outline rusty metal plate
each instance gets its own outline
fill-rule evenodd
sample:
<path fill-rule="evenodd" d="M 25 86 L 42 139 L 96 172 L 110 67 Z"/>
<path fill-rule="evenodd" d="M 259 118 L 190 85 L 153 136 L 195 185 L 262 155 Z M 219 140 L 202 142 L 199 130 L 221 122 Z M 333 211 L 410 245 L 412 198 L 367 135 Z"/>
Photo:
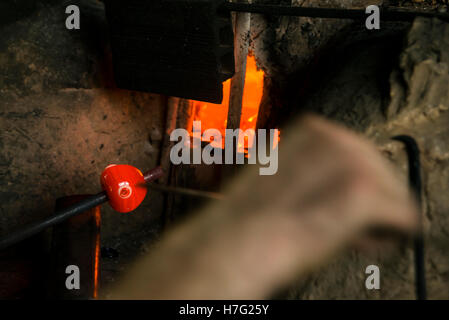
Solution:
<path fill-rule="evenodd" d="M 219 0 L 107 0 L 105 4 L 107 18 L 110 28 L 115 79 L 118 87 L 126 89 L 157 93 L 220 104 L 222 100 L 222 82 L 232 77 L 234 73 L 234 60 L 233 33 L 230 13 L 219 9 L 223 1 Z"/>

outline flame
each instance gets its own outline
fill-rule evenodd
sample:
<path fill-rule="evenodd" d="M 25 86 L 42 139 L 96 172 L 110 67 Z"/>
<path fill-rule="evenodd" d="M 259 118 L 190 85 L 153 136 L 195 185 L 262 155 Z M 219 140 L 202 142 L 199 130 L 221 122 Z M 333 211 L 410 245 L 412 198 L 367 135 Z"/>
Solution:
<path fill-rule="evenodd" d="M 100 206 L 99 208 L 98 206 L 94 208 L 95 216 L 95 222 L 97 230 L 95 242 L 95 247 L 94 268 L 94 287 L 93 298 L 96 299 L 98 298 L 99 276 L 99 271 L 100 251 L 101 243 L 99 230 L 101 225 L 101 217 Z"/>
<path fill-rule="evenodd" d="M 245 85 L 243 94 L 242 109 L 240 127 L 244 132 L 248 129 L 256 130 L 257 119 L 260 105 L 263 93 L 263 88 L 264 72 L 257 68 L 255 57 L 250 53 L 247 58 L 246 74 L 245 79 Z M 225 136 L 225 132 L 227 125 L 227 118 L 229 106 L 229 101 L 231 82 L 231 78 L 223 83 L 223 100 L 220 105 L 197 101 L 193 101 L 193 111 L 194 109 L 193 121 L 201 121 L 201 134 L 208 129 L 217 129 L 221 132 L 223 139 Z M 212 141 L 211 146 L 223 148 L 222 143 Z M 245 147 L 248 148 L 248 140 L 245 136 Z M 242 150 L 244 146 L 240 145 L 238 150 Z"/>

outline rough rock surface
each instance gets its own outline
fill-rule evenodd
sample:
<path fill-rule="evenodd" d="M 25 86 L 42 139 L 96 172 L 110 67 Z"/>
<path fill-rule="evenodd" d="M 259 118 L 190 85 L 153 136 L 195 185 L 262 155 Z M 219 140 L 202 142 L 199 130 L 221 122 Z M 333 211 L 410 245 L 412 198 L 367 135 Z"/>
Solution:
<path fill-rule="evenodd" d="M 401 133 L 411 135 L 418 141 L 422 154 L 424 232 L 425 236 L 428 291 L 429 299 L 449 299 L 449 140 L 449 130 L 447 124 L 449 120 L 449 24 L 437 20 L 417 19 L 406 36 L 400 54 L 392 57 L 391 42 L 385 41 L 383 46 L 376 42 L 352 48 L 352 59 L 342 61 L 343 67 L 336 66 L 323 77 L 323 84 L 317 88 L 302 102 L 296 102 L 306 109 L 320 113 L 353 129 L 373 140 L 398 169 L 398 174 L 405 180 L 407 176 L 407 161 L 402 144 L 390 141 L 391 137 Z M 335 260 L 329 265 L 302 282 L 289 293 L 292 298 L 311 299 L 343 298 L 354 299 L 414 299 L 413 251 L 403 244 L 400 248 L 363 255 L 357 250 L 348 251 L 346 255 Z M 365 290 L 365 269 L 369 264 L 379 265 L 381 272 L 381 290 Z M 378 83 L 389 83 L 387 89 Z"/>
<path fill-rule="evenodd" d="M 274 75 L 279 76 L 290 74 L 292 71 L 301 69 L 311 62 L 321 50 L 333 43 L 344 34 L 344 30 L 349 26 L 354 24 L 351 20 L 328 19 L 301 17 L 267 17 L 259 15 L 252 15 L 251 30 L 252 49 L 256 56 L 260 67 L 264 69 L 268 76 Z M 286 1 L 260 0 L 255 3 L 282 4 L 309 7 L 344 8 L 363 8 L 369 5 L 385 3 L 383 0 L 352 0 L 348 1 L 336 0 L 300 0 Z"/>

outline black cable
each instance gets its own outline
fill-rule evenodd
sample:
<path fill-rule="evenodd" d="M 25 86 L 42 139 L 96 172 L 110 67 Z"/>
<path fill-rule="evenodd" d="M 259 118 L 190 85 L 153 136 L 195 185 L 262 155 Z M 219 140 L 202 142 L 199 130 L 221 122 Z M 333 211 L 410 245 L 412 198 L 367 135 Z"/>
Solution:
<path fill-rule="evenodd" d="M 283 5 L 252 4 L 247 3 L 224 2 L 221 9 L 229 11 L 281 16 L 297 16 L 317 18 L 331 18 L 342 19 L 365 20 L 368 16 L 365 9 L 324 8 L 314 7 L 287 6 Z M 380 8 L 380 19 L 386 21 L 412 21 L 417 17 L 439 18 L 443 20 L 449 21 L 449 14 L 445 13 L 427 11 L 405 10 L 386 8 Z"/>
<path fill-rule="evenodd" d="M 410 185 L 412 189 L 420 207 L 422 202 L 421 191 L 422 183 L 421 179 L 420 152 L 419 148 L 414 138 L 405 135 L 401 135 L 393 138 L 393 139 L 404 143 L 407 152 L 409 165 L 409 177 Z M 417 235 L 414 240 L 415 278 L 416 294 L 417 300 L 425 300 L 427 295 L 426 290 L 425 267 L 425 260 L 424 243 L 422 225 L 422 214 L 419 217 L 419 230 Z"/>

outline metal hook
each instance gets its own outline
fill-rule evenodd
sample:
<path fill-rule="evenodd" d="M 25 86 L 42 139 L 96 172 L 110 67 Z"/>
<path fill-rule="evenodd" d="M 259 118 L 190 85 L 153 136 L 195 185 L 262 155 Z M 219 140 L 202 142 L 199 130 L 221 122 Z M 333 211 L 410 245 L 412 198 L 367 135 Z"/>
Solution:
<path fill-rule="evenodd" d="M 422 202 L 421 190 L 422 186 L 420 159 L 420 150 L 414 138 L 406 135 L 400 135 L 392 138 L 394 140 L 402 142 L 405 146 L 408 157 L 409 171 L 409 182 L 420 207 Z M 419 218 L 420 222 L 419 231 L 414 240 L 415 275 L 415 283 L 417 300 L 426 300 L 427 296 L 426 291 L 425 266 L 425 262 L 424 243 L 422 225 L 422 213 Z"/>

